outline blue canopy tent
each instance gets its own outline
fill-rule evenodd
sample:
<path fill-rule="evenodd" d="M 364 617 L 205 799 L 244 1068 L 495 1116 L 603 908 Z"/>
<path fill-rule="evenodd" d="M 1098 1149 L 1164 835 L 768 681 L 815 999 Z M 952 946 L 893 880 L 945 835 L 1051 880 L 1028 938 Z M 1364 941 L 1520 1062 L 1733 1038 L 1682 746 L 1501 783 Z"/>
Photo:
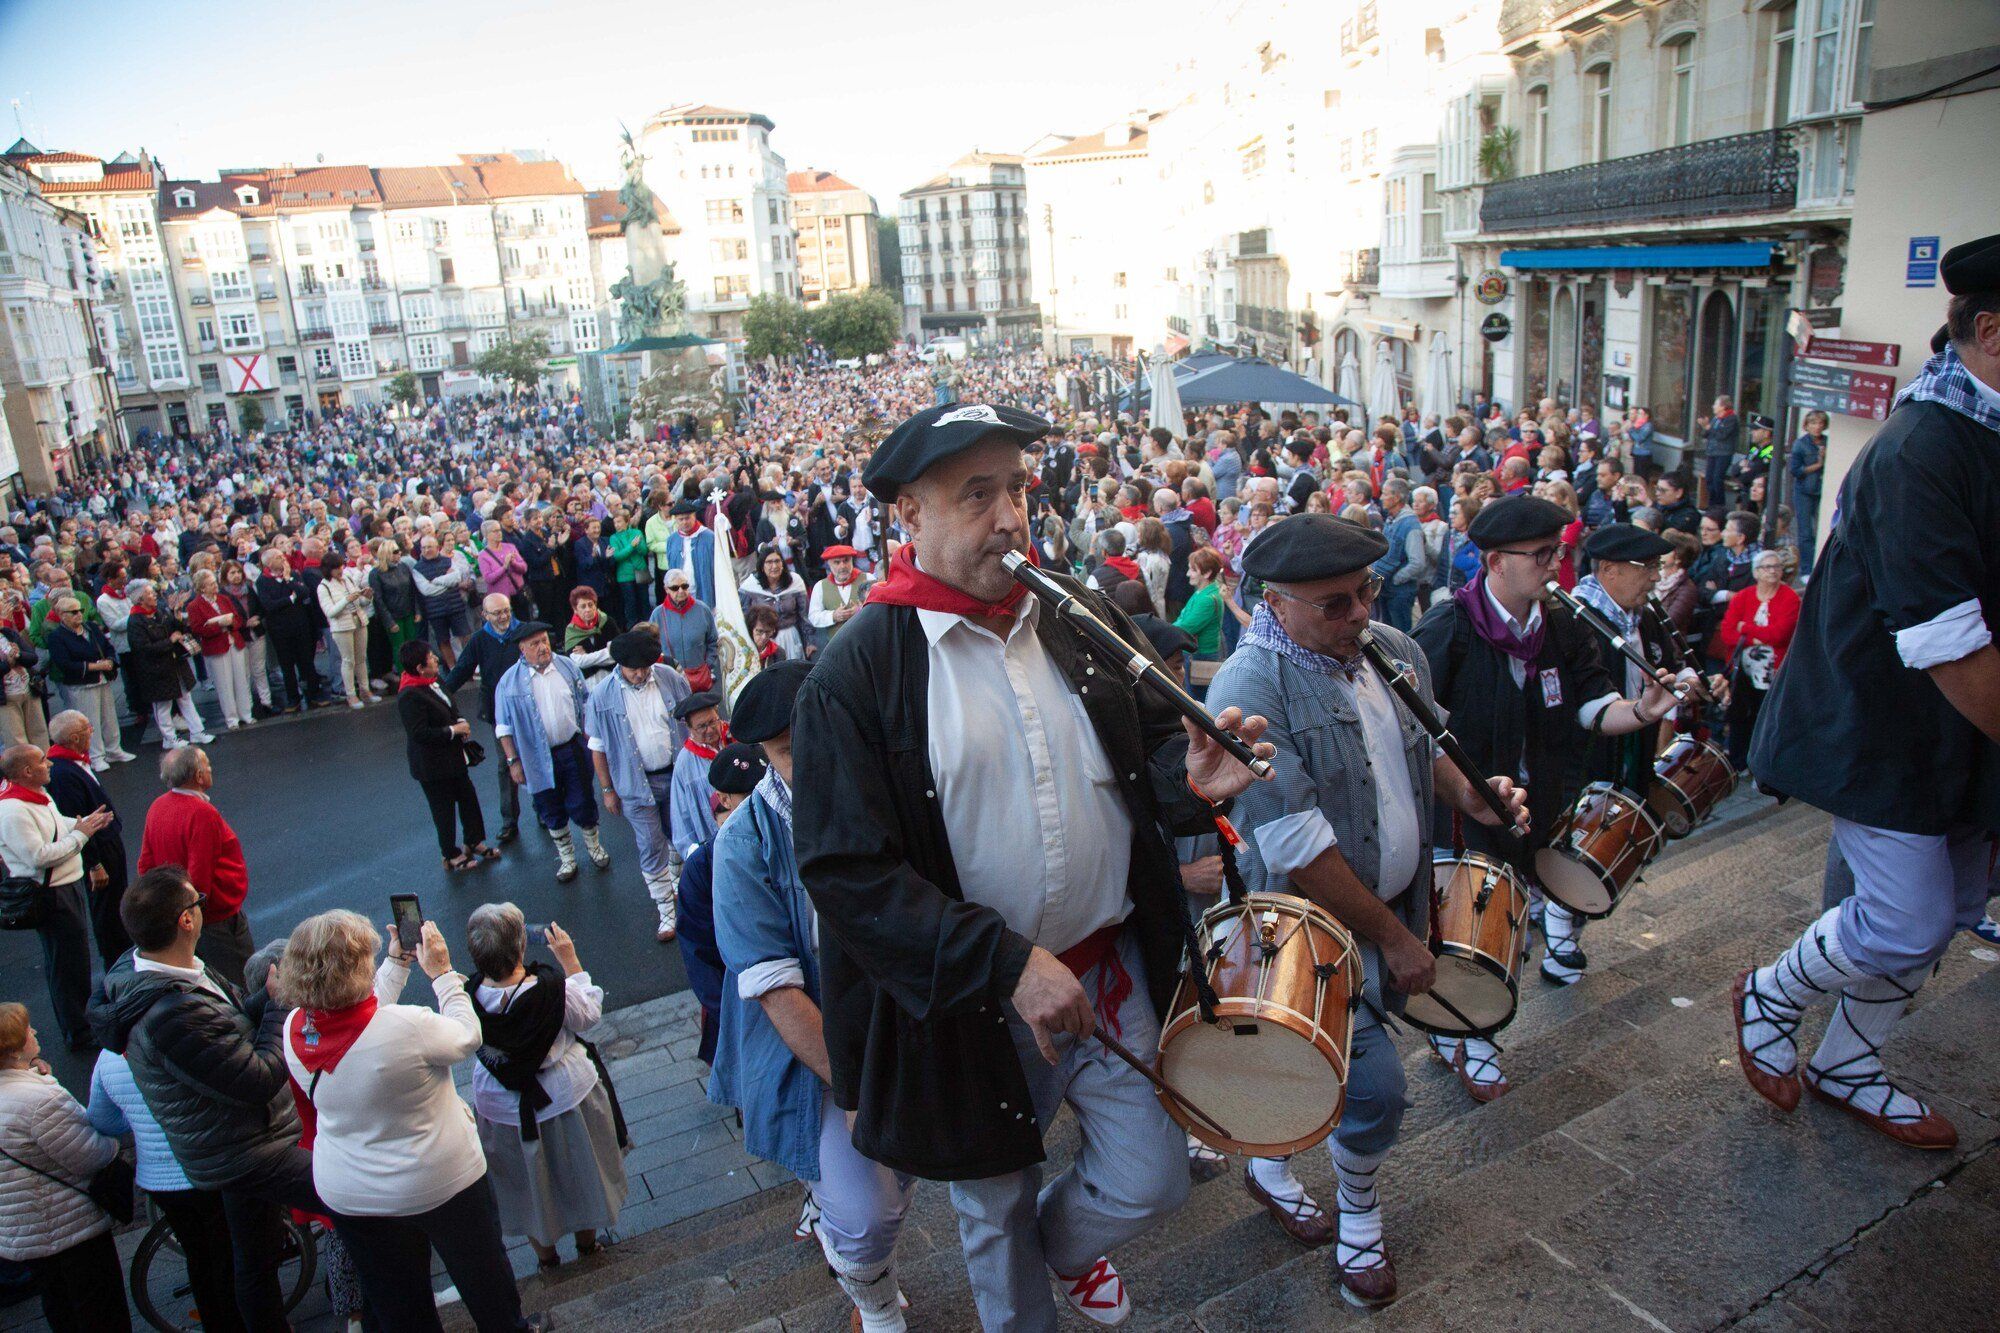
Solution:
<path fill-rule="evenodd" d="M 1340 406 L 1359 406 L 1351 401 L 1304 377 L 1259 358 L 1228 358 L 1177 382 L 1183 406 L 1189 407 L 1248 402 Z"/>

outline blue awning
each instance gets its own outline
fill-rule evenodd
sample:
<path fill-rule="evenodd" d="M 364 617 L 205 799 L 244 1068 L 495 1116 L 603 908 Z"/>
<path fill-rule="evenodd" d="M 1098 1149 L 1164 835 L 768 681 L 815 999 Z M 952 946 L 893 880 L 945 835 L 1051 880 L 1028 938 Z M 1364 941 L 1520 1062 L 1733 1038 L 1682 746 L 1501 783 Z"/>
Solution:
<path fill-rule="evenodd" d="M 1734 268 L 1768 268 L 1774 260 L 1774 243 L 1767 241 L 1653 246 L 1612 246 L 1503 250 L 1499 260 L 1503 267 L 1518 269 L 1613 269 L 1668 270 Z"/>

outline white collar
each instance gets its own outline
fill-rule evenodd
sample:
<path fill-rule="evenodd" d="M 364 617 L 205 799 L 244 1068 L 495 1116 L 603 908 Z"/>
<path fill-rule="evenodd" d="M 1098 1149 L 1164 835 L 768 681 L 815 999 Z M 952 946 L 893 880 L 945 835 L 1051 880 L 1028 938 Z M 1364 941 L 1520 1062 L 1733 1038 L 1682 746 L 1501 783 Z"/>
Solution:
<path fill-rule="evenodd" d="M 189 796 L 208 803 L 211 799 L 206 792 L 188 788 L 177 787 L 171 790 L 177 794 Z"/>
<path fill-rule="evenodd" d="M 969 632 L 994 637 L 990 630 L 974 624 L 964 616 L 920 607 L 917 611 L 920 624 L 930 645 L 934 646 L 948 633 L 956 627 L 962 627 Z M 1023 626 L 1030 626 L 1038 614 L 1039 600 L 1031 594 L 1023 597 L 1014 610 L 1014 625 L 1008 632 L 1009 639 L 1018 634 Z"/>
<path fill-rule="evenodd" d="M 1512 616 L 1498 600 L 1489 585 L 1482 581 L 1482 589 L 1490 604 L 1516 633 L 1524 636 L 1532 633 L 1540 621 L 1542 613 L 1540 602 L 1533 602 L 1525 624 Z"/>
<path fill-rule="evenodd" d="M 1989 385 L 1968 369 L 1966 373 L 1968 379 L 1973 386 L 1975 392 L 1988 408 L 1996 412 L 2000 412 L 2000 389 Z"/>

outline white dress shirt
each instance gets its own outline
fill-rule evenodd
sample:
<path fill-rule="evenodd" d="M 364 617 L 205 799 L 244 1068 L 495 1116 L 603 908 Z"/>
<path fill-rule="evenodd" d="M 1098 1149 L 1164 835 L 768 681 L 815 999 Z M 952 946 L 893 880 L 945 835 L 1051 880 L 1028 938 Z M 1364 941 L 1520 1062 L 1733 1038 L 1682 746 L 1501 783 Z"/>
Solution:
<path fill-rule="evenodd" d="M 1122 921 L 1132 909 L 1127 889 L 1133 827 L 1108 758 L 1081 705 L 1035 633 L 1039 602 L 1023 598 L 1006 641 L 956 614 L 918 609 L 919 622 L 929 642 L 928 757 L 964 898 L 997 911 L 1011 929 L 1052 952 L 1063 952 L 1104 926 Z"/>
<path fill-rule="evenodd" d="M 649 773 L 655 773 L 672 765 L 679 747 L 674 736 L 674 726 L 664 697 L 650 669 L 644 683 L 636 688 L 620 677 L 621 696 L 642 768 Z M 594 737 L 591 742 L 592 748 L 602 748 Z"/>
<path fill-rule="evenodd" d="M 1421 842 L 1420 821 L 1405 749 L 1401 722 L 1389 687 L 1371 663 L 1359 673 L 1352 688 L 1365 744 L 1375 777 L 1380 858 L 1376 894 L 1387 902 L 1413 883 L 1427 850 Z"/>
<path fill-rule="evenodd" d="M 567 743 L 580 729 L 574 695 L 568 679 L 556 669 L 552 661 L 541 668 L 529 667 L 529 685 L 540 717 L 547 742 L 551 748 Z M 495 727 L 496 737 L 510 736 L 514 731 L 503 723 Z"/>
<path fill-rule="evenodd" d="M 1489 586 L 1481 585 L 1489 602 L 1518 637 L 1528 635 L 1543 621 L 1543 611 L 1539 602 L 1531 604 L 1526 622 L 1516 619 L 1499 601 Z M 1613 692 L 1581 704 L 1577 715 L 1579 724 L 1588 731 L 1603 709 L 1618 701 L 1619 695 Z M 1529 664 L 1508 654 L 1507 660 L 1516 688 L 1524 687 Z M 1525 771 L 1519 776 L 1525 781 Z"/>

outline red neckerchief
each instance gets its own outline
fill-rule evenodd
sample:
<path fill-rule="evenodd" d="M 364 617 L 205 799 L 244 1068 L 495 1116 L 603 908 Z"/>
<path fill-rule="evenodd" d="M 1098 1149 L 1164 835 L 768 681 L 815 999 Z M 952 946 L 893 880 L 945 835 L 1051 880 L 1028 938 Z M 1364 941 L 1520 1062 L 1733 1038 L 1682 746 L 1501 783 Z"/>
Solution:
<path fill-rule="evenodd" d="M 1106 558 L 1104 562 L 1106 566 L 1119 572 L 1129 579 L 1136 580 L 1143 580 L 1143 575 L 1135 559 L 1125 556 L 1114 556 Z"/>
<path fill-rule="evenodd" d="M 759 654 L 760 663 L 768 662 L 778 657 L 781 651 L 775 640 L 766 641 Z"/>
<path fill-rule="evenodd" d="M 359 1003 L 334 1010 L 298 1010 L 288 1020 L 288 1039 L 300 1062 L 310 1074 L 332 1071 L 358 1039 L 376 1013 L 379 1003 L 371 994 Z"/>
<path fill-rule="evenodd" d="M 89 757 L 86 753 L 80 753 L 61 744 L 51 744 L 45 752 L 50 759 L 67 759 L 86 765 L 90 762 Z"/>
<path fill-rule="evenodd" d="M 861 577 L 861 572 L 857 566 L 850 571 L 848 578 L 843 579 L 829 571 L 828 578 L 838 587 L 849 587 Z"/>
<path fill-rule="evenodd" d="M 917 566 L 914 543 L 907 543 L 900 547 L 891 561 L 886 578 L 872 586 L 866 598 L 868 603 L 909 606 L 963 616 L 983 618 L 1010 617 L 1028 590 L 1018 582 L 998 603 L 981 601 L 926 574 Z M 1031 546 L 1026 555 L 1032 564 L 1036 560 Z"/>
<path fill-rule="evenodd" d="M 1135 504 L 1119 508 L 1119 512 L 1126 521 L 1137 523 L 1147 516 L 1147 511 L 1143 506 Z"/>
<path fill-rule="evenodd" d="M 435 683 L 436 678 L 405 672 L 400 677 L 399 690 L 424 689 Z"/>
<path fill-rule="evenodd" d="M 691 595 L 685 604 L 678 604 L 669 594 L 661 603 L 662 607 L 673 612 L 678 615 L 685 615 L 695 603 L 696 599 Z"/>
<path fill-rule="evenodd" d="M 570 626 L 588 633 L 596 629 L 600 617 L 587 623 L 582 620 L 579 615 L 573 614 Z"/>
<path fill-rule="evenodd" d="M 717 747 L 711 748 L 703 745 L 690 736 L 684 743 L 684 749 L 705 761 L 715 760 L 721 746 L 730 743 L 726 722 L 723 727 L 721 741 Z"/>
<path fill-rule="evenodd" d="M 157 608 L 146 608 L 135 604 L 130 607 L 130 614 L 143 616 L 152 615 Z"/>
<path fill-rule="evenodd" d="M 22 786 L 9 781 L 0 782 L 0 800 L 19 800 L 30 804 L 46 806 L 51 803 L 45 792 Z"/>

